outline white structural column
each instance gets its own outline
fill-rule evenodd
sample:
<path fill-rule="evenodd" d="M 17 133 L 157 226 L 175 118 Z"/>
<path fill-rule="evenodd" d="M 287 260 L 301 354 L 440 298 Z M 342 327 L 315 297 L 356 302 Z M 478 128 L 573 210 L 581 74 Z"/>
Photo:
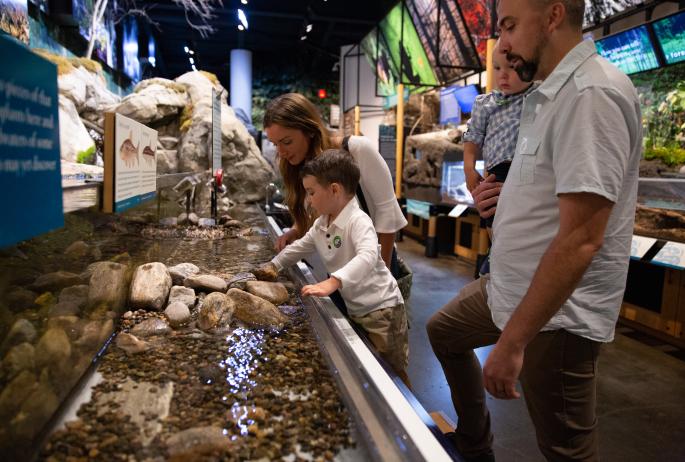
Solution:
<path fill-rule="evenodd" d="M 251 121 L 252 98 L 252 51 L 244 49 L 235 49 L 231 50 L 230 71 L 230 105 L 235 109 L 241 108 Z"/>

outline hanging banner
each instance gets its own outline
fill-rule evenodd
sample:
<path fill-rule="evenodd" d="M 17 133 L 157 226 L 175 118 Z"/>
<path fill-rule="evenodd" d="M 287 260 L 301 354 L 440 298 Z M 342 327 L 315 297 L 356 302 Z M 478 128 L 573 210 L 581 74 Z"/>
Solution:
<path fill-rule="evenodd" d="M 61 184 L 57 76 L 57 69 L 55 65 L 36 55 L 27 48 L 8 37 L 0 35 L 0 53 L 10 65 L 0 66 L 0 183 L 2 190 L 0 197 L 0 208 L 2 215 L 0 222 L 0 248 L 63 226 L 62 193 Z"/>
<path fill-rule="evenodd" d="M 118 213 L 135 206 L 156 196 L 156 166 L 157 131 L 135 121 L 120 114 L 107 113 L 105 119 L 105 162 L 103 202 L 103 211 L 110 213 Z"/>
<path fill-rule="evenodd" d="M 0 0 L 0 29 L 19 40 L 28 45 L 29 43 L 29 24 L 27 0 Z"/>

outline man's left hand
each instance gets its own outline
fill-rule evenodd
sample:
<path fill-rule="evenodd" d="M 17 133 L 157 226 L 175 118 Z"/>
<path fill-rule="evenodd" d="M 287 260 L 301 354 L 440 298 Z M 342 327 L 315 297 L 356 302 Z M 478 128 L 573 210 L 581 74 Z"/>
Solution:
<path fill-rule="evenodd" d="M 521 396 L 516 390 L 516 382 L 520 374 L 523 364 L 524 350 L 514 346 L 502 343 L 498 341 L 494 348 L 489 355 L 483 369 L 484 382 L 486 390 L 494 397 L 500 399 L 517 399 Z"/>
<path fill-rule="evenodd" d="M 341 285 L 340 281 L 334 277 L 330 277 L 329 279 L 313 285 L 307 285 L 303 287 L 301 292 L 302 296 L 311 296 L 322 297 L 327 296 L 339 289 Z"/>

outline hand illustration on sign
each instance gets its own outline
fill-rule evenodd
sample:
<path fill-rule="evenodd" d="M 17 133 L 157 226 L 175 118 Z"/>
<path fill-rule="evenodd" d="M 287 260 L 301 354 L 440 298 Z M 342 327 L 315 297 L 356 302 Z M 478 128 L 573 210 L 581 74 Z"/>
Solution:
<path fill-rule="evenodd" d="M 132 168 L 138 165 L 138 148 L 141 142 L 139 142 L 138 146 L 134 145 L 132 139 L 133 136 L 131 131 L 128 138 L 124 140 L 120 148 L 120 157 L 124 163 L 125 167 Z"/>

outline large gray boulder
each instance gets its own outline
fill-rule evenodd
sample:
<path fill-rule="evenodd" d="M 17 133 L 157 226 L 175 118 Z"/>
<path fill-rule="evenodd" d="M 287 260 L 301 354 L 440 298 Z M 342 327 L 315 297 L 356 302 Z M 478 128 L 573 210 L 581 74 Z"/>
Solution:
<path fill-rule="evenodd" d="M 173 284 L 179 286 L 183 284 L 183 282 L 187 277 L 195 275 L 199 273 L 200 270 L 195 264 L 184 262 L 168 268 L 169 273 L 172 278 Z"/>
<path fill-rule="evenodd" d="M 281 313 L 275 305 L 263 299 L 236 288 L 228 290 L 227 296 L 232 299 L 235 304 L 235 308 L 234 317 L 241 321 L 249 327 L 256 328 L 275 328 L 279 329 L 283 327 L 287 321 L 287 317 Z"/>
<path fill-rule="evenodd" d="M 164 264 L 157 262 L 140 265 L 135 271 L 131 285 L 129 300 L 132 307 L 160 311 L 163 309 L 168 298 L 169 292 L 172 285 L 172 280 L 168 270 Z"/>
<path fill-rule="evenodd" d="M 119 311 L 125 307 L 128 289 L 128 284 L 127 267 L 121 264 L 112 262 L 104 262 L 95 266 L 90 281 L 88 291 L 88 302 L 90 306 L 102 304 L 106 304 L 111 311 Z"/>
<path fill-rule="evenodd" d="M 224 92 L 221 98 L 222 164 L 225 180 L 231 199 L 241 203 L 259 201 L 265 197 L 265 187 L 274 177 L 274 172 L 270 165 L 262 156 L 254 140 L 245 127 L 237 118 L 233 110 L 226 102 L 226 92 L 213 75 L 200 72 L 189 72 L 177 78 L 176 82 L 184 85 L 190 98 L 192 113 L 183 115 L 181 122 L 182 137 L 178 154 L 180 171 L 203 171 L 209 169 L 209 140 L 211 135 L 212 107 L 212 88 Z"/>
<path fill-rule="evenodd" d="M 191 314 L 189 309 L 187 305 L 181 302 L 175 302 L 169 304 L 165 310 L 164 313 L 168 320 L 170 325 L 174 328 L 180 327 L 188 322 L 191 318 Z"/>
<path fill-rule="evenodd" d="M 142 81 L 135 87 L 133 92 L 122 99 L 115 112 L 122 114 L 144 124 L 148 124 L 176 117 L 187 104 L 187 96 L 184 86 L 167 79 L 155 78 Z"/>
<path fill-rule="evenodd" d="M 206 292 L 225 292 L 227 288 L 227 284 L 225 280 L 217 276 L 211 275 L 194 275 L 186 278 L 183 282 L 184 286 Z"/>
<path fill-rule="evenodd" d="M 188 308 L 192 308 L 195 304 L 196 300 L 196 295 L 194 289 L 186 287 L 180 286 L 173 286 L 170 291 L 169 300 L 169 305 L 180 302 L 187 306 Z"/>
<path fill-rule="evenodd" d="M 90 153 L 95 153 L 96 146 L 94 142 L 80 118 L 76 107 L 72 101 L 63 95 L 59 95 L 59 122 L 61 159 L 70 162 L 76 162 L 79 156 L 84 156 Z"/>
<path fill-rule="evenodd" d="M 53 291 L 57 291 L 70 286 L 79 284 L 81 280 L 79 275 L 64 271 L 59 271 L 42 275 L 37 278 L 29 288 L 38 292 Z"/>

